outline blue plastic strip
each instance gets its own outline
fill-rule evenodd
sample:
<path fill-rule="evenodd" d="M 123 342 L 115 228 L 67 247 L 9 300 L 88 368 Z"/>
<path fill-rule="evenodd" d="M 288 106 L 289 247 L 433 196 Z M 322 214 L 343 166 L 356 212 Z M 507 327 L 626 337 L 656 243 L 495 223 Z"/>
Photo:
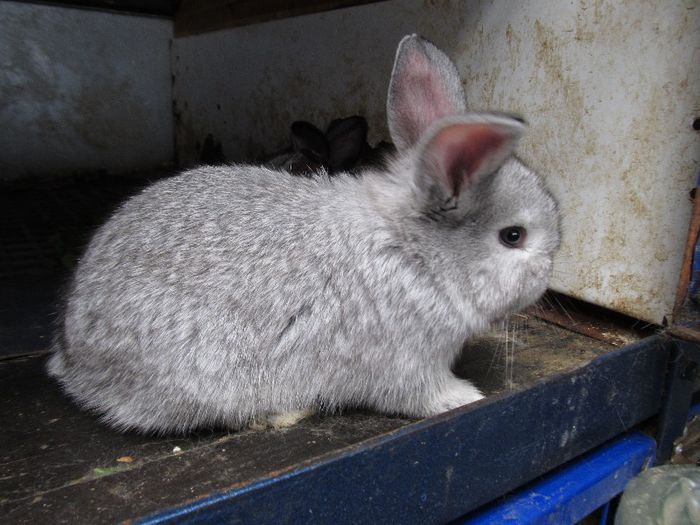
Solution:
<path fill-rule="evenodd" d="M 688 296 L 694 303 L 698 304 L 700 301 L 700 239 L 698 239 L 695 244 L 691 267 L 691 278 L 688 289 Z M 696 188 L 700 187 L 700 173 L 698 173 L 698 178 L 696 182 Z"/>
<path fill-rule="evenodd" d="M 608 520 L 610 509 L 610 502 L 608 502 L 602 507 L 602 511 L 600 516 L 599 523 L 601 525 L 608 525 Z"/>
<path fill-rule="evenodd" d="M 689 420 L 696 416 L 700 416 L 700 403 L 697 404 L 693 405 L 689 408 L 688 419 Z"/>
<path fill-rule="evenodd" d="M 634 433 L 600 447 L 538 481 L 515 493 L 498 503 L 459 522 L 465 525 L 491 525 L 512 523 L 533 525 L 538 524 L 572 524 L 581 520 L 622 492 L 627 483 L 641 471 L 654 463 L 656 447 L 654 439 L 639 433 Z"/>

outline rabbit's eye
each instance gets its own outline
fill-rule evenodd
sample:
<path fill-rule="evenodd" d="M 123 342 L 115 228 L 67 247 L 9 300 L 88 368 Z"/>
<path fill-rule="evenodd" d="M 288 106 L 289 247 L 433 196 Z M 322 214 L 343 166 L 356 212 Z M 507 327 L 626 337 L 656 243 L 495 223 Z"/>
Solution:
<path fill-rule="evenodd" d="M 526 236 L 526 232 L 525 228 L 518 226 L 510 226 L 503 229 L 499 232 L 500 241 L 508 248 L 519 248 L 523 246 Z"/>

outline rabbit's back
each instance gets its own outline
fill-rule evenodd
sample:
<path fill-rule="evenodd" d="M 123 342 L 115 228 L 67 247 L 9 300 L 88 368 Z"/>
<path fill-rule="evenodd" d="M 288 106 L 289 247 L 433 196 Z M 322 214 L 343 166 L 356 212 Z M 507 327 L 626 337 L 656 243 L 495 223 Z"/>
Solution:
<path fill-rule="evenodd" d="M 231 426 L 243 425 L 256 415 L 308 407 L 322 397 L 326 405 L 346 403 L 363 394 L 355 379 L 368 376 L 362 367 L 375 368 L 378 358 L 372 348 L 391 348 L 391 330 L 399 328 L 404 314 L 386 306 L 406 289 L 419 285 L 397 258 L 390 231 L 384 229 L 362 195 L 366 190 L 356 178 L 287 179 L 279 173 L 256 168 L 230 167 L 195 171 L 158 183 L 124 204 L 95 236 L 79 265 L 67 305 L 60 347 L 52 367 L 68 391 L 88 405 L 106 412 L 106 418 L 118 426 L 163 429 L 163 421 L 178 429 L 217 422 Z M 421 308 L 406 302 L 415 320 Z M 387 285 L 394 277 L 403 285 Z M 327 386 L 332 393 L 320 393 Z"/>

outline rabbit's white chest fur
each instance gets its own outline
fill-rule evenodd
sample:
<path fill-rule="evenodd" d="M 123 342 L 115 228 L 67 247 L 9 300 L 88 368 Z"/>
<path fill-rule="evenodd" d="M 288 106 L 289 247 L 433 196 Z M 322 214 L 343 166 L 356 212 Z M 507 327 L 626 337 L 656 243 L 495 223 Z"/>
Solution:
<path fill-rule="evenodd" d="M 419 417 L 435 414 L 482 398 L 475 386 L 454 376 L 449 368 L 465 339 L 497 319 L 534 301 L 545 289 L 559 237 L 556 205 L 537 175 L 509 157 L 524 125 L 504 115 L 463 114 L 461 83 L 447 57 L 423 39 L 411 35 L 400 44 L 389 93 L 389 124 L 400 155 L 385 172 L 306 179 L 252 166 L 203 167 L 155 184 L 124 204 L 96 234 L 78 265 L 55 340 L 49 370 L 72 396 L 117 428 L 150 431 L 184 431 L 201 426 L 223 425 L 236 428 L 277 413 L 359 405 Z M 418 90 L 426 75 L 435 78 Z"/>

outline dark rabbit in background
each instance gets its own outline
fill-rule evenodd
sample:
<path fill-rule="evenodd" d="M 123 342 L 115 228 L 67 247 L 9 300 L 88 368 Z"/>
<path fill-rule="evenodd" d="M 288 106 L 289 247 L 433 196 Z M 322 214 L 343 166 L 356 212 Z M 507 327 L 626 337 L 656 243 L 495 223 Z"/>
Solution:
<path fill-rule="evenodd" d="M 267 167 L 286 171 L 292 174 L 308 176 L 321 170 L 327 170 L 329 148 L 327 140 L 323 132 L 311 123 L 304 121 L 294 121 L 290 127 L 290 135 L 292 146 L 283 152 L 274 155 L 263 164 Z"/>
<path fill-rule="evenodd" d="M 388 128 L 399 153 L 386 169 L 367 170 L 359 177 L 344 175 L 304 178 L 265 168 L 241 165 L 200 168 L 154 184 L 124 204 L 94 236 L 74 276 L 48 368 L 71 396 L 118 429 L 178 433 L 202 426 L 240 427 L 289 413 L 292 420 L 308 411 L 356 406 L 417 417 L 430 416 L 483 398 L 471 383 L 455 376 L 450 369 L 465 340 L 507 315 L 536 301 L 546 288 L 559 242 L 558 207 L 539 176 L 512 157 L 525 125 L 518 119 L 500 114 L 465 112 L 464 95 L 455 65 L 432 44 L 414 35 L 403 38 L 399 46 L 388 92 Z"/>
<path fill-rule="evenodd" d="M 332 120 L 325 134 L 311 123 L 304 121 L 294 121 L 290 127 L 291 147 L 267 160 L 264 165 L 273 168 L 287 171 L 295 175 L 310 176 L 324 172 L 329 175 L 351 172 L 355 173 L 364 168 L 381 166 L 385 159 L 394 151 L 389 143 L 381 142 L 374 148 L 367 143 L 368 127 L 366 120 L 359 115 Z"/>

